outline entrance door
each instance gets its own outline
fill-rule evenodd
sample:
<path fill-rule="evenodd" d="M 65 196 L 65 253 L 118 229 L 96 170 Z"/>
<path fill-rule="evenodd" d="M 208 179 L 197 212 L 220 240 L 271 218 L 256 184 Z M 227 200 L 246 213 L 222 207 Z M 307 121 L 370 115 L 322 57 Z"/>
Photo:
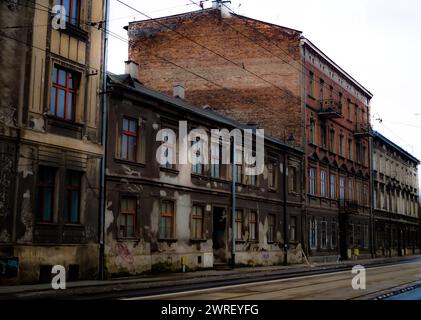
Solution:
<path fill-rule="evenodd" d="M 219 207 L 213 207 L 213 241 L 214 263 L 226 263 L 227 259 L 227 238 L 226 234 L 227 220 L 226 209 Z"/>

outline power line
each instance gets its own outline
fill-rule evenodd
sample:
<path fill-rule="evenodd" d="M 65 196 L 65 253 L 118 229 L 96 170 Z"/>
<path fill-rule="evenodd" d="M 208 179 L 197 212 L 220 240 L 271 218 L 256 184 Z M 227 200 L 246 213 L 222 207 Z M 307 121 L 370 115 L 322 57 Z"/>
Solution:
<path fill-rule="evenodd" d="M 200 47 L 214 54 L 222 59 L 252 75 L 266 83 L 281 91 L 285 99 L 285 91 L 292 99 L 297 100 L 301 103 L 300 99 L 299 99 L 284 89 L 269 81 L 260 76 L 254 72 L 248 69 L 242 64 L 237 63 L 224 56 L 224 55 L 217 52 L 200 43 L 188 36 L 174 29 L 152 17 L 129 5 L 120 0 L 115 0 L 124 5 L 134 11 L 142 15 L 164 27 L 170 31 L 171 31 L 186 39 Z"/>

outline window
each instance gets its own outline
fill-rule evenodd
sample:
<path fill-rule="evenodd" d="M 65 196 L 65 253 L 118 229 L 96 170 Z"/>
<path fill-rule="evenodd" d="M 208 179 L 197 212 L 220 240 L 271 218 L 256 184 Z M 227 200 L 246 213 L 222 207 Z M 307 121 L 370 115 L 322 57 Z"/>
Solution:
<path fill-rule="evenodd" d="M 297 168 L 293 166 L 289 166 L 288 171 L 288 177 L 289 191 L 291 192 L 298 193 L 298 181 L 297 172 Z"/>
<path fill-rule="evenodd" d="M 326 197 L 327 181 L 327 175 L 326 171 L 322 170 L 321 171 L 321 197 Z"/>
<path fill-rule="evenodd" d="M 348 119 L 351 120 L 351 103 L 350 99 L 347 99 L 347 107 Z"/>
<path fill-rule="evenodd" d="M 356 144 L 356 159 L 358 163 L 362 163 L 361 145 L 358 141 Z"/>
<path fill-rule="evenodd" d="M 309 92 L 310 96 L 314 97 L 314 73 L 311 71 L 310 70 L 309 77 Z"/>
<path fill-rule="evenodd" d="M 257 213 L 255 212 L 250 212 L 249 223 L 249 240 L 253 241 L 256 240 L 257 240 Z"/>
<path fill-rule="evenodd" d="M 317 247 L 317 222 L 315 218 L 310 218 L 309 238 L 310 244 L 310 248 L 312 249 L 316 249 Z"/>
<path fill-rule="evenodd" d="M 357 197 L 357 203 L 360 204 L 361 204 L 361 197 L 362 199 L 361 194 L 362 191 L 361 186 L 361 182 L 358 181 L 357 184 L 357 191 L 356 189 Z"/>
<path fill-rule="evenodd" d="M 290 241 L 294 242 L 297 241 L 296 226 L 297 228 L 297 217 L 290 217 Z"/>
<path fill-rule="evenodd" d="M 339 182 L 340 181 L 339 185 L 340 189 L 339 192 L 340 190 L 339 194 L 340 200 L 345 200 L 345 177 L 340 177 L 340 178 Z"/>
<path fill-rule="evenodd" d="M 236 215 L 235 219 L 236 225 L 236 240 L 239 241 L 243 240 L 242 232 L 243 226 L 243 212 L 240 210 L 236 210 Z"/>
<path fill-rule="evenodd" d="M 221 162 L 222 155 L 221 157 L 222 151 L 222 147 L 220 144 L 212 143 L 211 146 L 211 176 L 214 178 L 220 178 L 221 176 Z"/>
<path fill-rule="evenodd" d="M 65 189 L 64 219 L 65 223 L 76 224 L 80 223 L 80 207 L 81 185 L 81 176 L 82 176 L 80 172 L 68 170 L 66 174 Z"/>
<path fill-rule="evenodd" d="M 332 199 L 336 199 L 336 175 L 332 174 L 330 176 L 330 198 Z"/>
<path fill-rule="evenodd" d="M 194 163 L 192 169 L 194 174 L 201 175 L 205 174 L 204 173 L 204 168 L 203 141 L 199 138 L 201 137 L 197 137 L 195 142 L 192 142 L 192 151 L 193 153 L 192 158 L 194 159 L 193 162 Z"/>
<path fill-rule="evenodd" d="M 362 234 L 361 225 L 356 225 L 355 228 L 355 242 L 357 247 L 360 248 L 362 247 Z"/>
<path fill-rule="evenodd" d="M 159 162 L 162 168 L 177 170 L 177 150 L 176 146 L 177 142 L 177 137 L 176 130 L 169 128 L 165 128 L 161 130 L 162 134 L 161 139 L 163 143 L 160 147 L 160 153 L 161 151 Z M 167 124 L 162 124 L 165 126 Z"/>
<path fill-rule="evenodd" d="M 138 124 L 136 119 L 133 119 L 125 117 L 123 119 L 123 124 L 121 138 L 121 153 L 120 158 L 123 160 L 136 161 L 138 134 Z"/>
<path fill-rule="evenodd" d="M 319 100 L 322 101 L 324 100 L 324 80 L 322 79 L 320 79 L 319 88 L 320 89 L 319 96 Z"/>
<path fill-rule="evenodd" d="M 364 225 L 363 228 L 363 235 L 364 241 L 363 239 L 364 248 L 369 248 L 369 229 L 368 225 Z"/>
<path fill-rule="evenodd" d="M 52 86 L 51 101 L 51 111 L 53 115 L 59 118 L 69 121 L 74 121 L 75 119 L 76 98 L 78 85 L 78 81 L 79 77 L 73 72 L 61 67 L 54 65 L 53 72 Z"/>
<path fill-rule="evenodd" d="M 159 227 L 160 233 L 160 238 L 163 239 L 173 239 L 174 237 L 174 215 L 175 217 L 174 208 L 174 202 L 170 201 L 162 201 L 161 204 L 161 211 Z"/>
<path fill-rule="evenodd" d="M 327 147 L 326 127 L 325 125 L 321 125 L 320 127 L 321 131 L 320 130 L 321 138 L 321 146 L 325 148 Z"/>
<path fill-rule="evenodd" d="M 80 4 L 80 0 L 57 0 L 57 5 L 59 5 L 64 6 L 65 10 L 65 18 L 66 22 L 71 24 L 74 25 L 79 25 L 79 20 Z"/>
<path fill-rule="evenodd" d="M 350 160 L 353 160 L 353 143 L 352 139 L 349 139 L 348 148 L 348 155 Z"/>
<path fill-rule="evenodd" d="M 312 195 L 316 195 L 316 168 L 312 168 L 314 167 L 310 168 L 309 178 L 310 188 L 309 187 L 311 196 Z"/>
<path fill-rule="evenodd" d="M 321 223 L 321 247 L 322 249 L 326 249 L 327 247 L 327 221 L 323 220 Z"/>
<path fill-rule="evenodd" d="M 40 166 L 38 170 L 37 200 L 38 208 L 38 214 L 40 222 L 52 222 L 53 220 L 54 193 L 55 189 L 55 168 Z"/>
<path fill-rule="evenodd" d="M 349 178 L 348 184 L 349 182 L 348 193 L 349 193 L 348 196 L 349 200 L 352 201 L 354 200 L 354 182 L 352 178 Z"/>
<path fill-rule="evenodd" d="M 242 176 L 243 178 L 243 169 L 242 164 L 235 164 L 235 178 L 236 183 L 243 183 Z M 235 157 L 234 161 L 237 161 L 238 158 L 241 158 L 241 150 L 235 150 Z"/>
<path fill-rule="evenodd" d="M 191 224 L 191 238 L 194 239 L 203 239 L 203 231 L 204 213 L 204 209 L 202 206 L 198 206 L 194 205 L 192 208 L 192 214 L 191 219 L 192 217 Z"/>
<path fill-rule="evenodd" d="M 311 144 L 315 144 L 315 123 L 314 119 L 311 119 L 310 122 L 310 135 L 309 139 Z"/>
<path fill-rule="evenodd" d="M 367 151 L 365 146 L 363 147 L 362 158 L 362 164 L 365 165 L 366 165 L 367 161 L 366 162 L 366 157 Z"/>
<path fill-rule="evenodd" d="M 338 100 L 339 108 L 339 109 L 342 114 L 343 100 L 343 95 L 340 91 L 339 94 Z"/>
<path fill-rule="evenodd" d="M 340 156 L 344 157 L 345 150 L 344 149 L 344 136 L 342 135 L 340 135 L 340 139 L 339 143 L 340 141 L 339 148 L 339 152 Z"/>
<path fill-rule="evenodd" d="M 268 184 L 269 188 L 274 190 L 277 189 L 277 167 L 276 163 L 272 162 L 273 163 L 269 163 L 267 167 L 268 169 Z"/>
<path fill-rule="evenodd" d="M 122 197 L 120 201 L 120 212 L 118 220 L 119 228 L 119 238 L 135 238 L 136 234 L 135 233 L 136 217 L 137 197 Z"/>
<path fill-rule="evenodd" d="M 333 154 L 334 153 L 336 152 L 335 139 L 335 132 L 332 128 L 332 130 L 330 130 L 330 150 Z"/>
<path fill-rule="evenodd" d="M 276 227 L 275 223 L 276 219 L 275 220 L 275 215 L 271 214 L 269 214 L 268 217 L 268 224 L 267 239 L 268 243 L 273 243 L 275 240 Z"/>
<path fill-rule="evenodd" d="M 337 245 L 337 236 L 338 238 L 337 231 L 337 225 L 336 221 L 333 221 L 331 227 L 332 228 L 331 233 L 331 246 L 333 250 Z"/>

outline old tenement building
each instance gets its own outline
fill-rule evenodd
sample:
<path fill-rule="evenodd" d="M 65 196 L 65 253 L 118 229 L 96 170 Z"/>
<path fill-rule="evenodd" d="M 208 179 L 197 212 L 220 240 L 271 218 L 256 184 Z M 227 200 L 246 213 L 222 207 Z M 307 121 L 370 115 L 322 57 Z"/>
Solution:
<path fill-rule="evenodd" d="M 140 65 L 141 80 L 148 86 L 167 93 L 171 92 L 173 83 L 183 83 L 186 88 L 186 100 L 195 105 L 207 104 L 242 123 L 255 122 L 275 138 L 304 149 L 306 154 L 301 186 L 305 188 L 306 196 L 303 200 L 306 204 L 301 216 L 307 230 L 303 243 L 305 250 L 313 260 L 336 260 L 340 254 L 343 258 L 351 258 L 357 248 L 361 256 L 369 254 L 369 227 L 370 219 L 369 166 L 370 100 L 373 95 L 298 31 L 229 12 L 224 3 L 214 1 L 213 8 L 150 20 L 129 23 L 127 28 L 130 41 L 129 57 Z M 167 57 L 177 65 L 186 66 L 202 79 L 160 59 L 160 55 Z"/>
<path fill-rule="evenodd" d="M 104 53 L 103 32 L 89 23 L 104 20 L 104 2 L 96 0 L 77 0 L 61 1 L 38 0 L 30 2 L 16 1 L 0 1 L 1 44 L 0 77 L 1 98 L 0 103 L 0 157 L 2 161 L 0 179 L 0 255 L 2 267 L 6 266 L 6 276 L 10 276 L 12 281 L 30 282 L 50 280 L 52 265 L 64 265 L 69 280 L 94 278 L 98 275 L 99 251 L 99 195 L 100 165 L 103 154 L 100 126 L 101 120 L 101 79 Z M 66 12 L 65 19 L 60 25 L 52 23 L 56 14 L 51 11 L 55 5 L 64 5 Z M 3 276 L 0 281 L 6 281 Z"/>
<path fill-rule="evenodd" d="M 374 134 L 373 173 L 374 181 L 374 195 L 376 250 L 378 256 L 387 256 L 419 254 L 421 246 L 420 231 L 419 191 L 418 168 L 420 161 L 397 145 L 376 131 Z"/>
<path fill-rule="evenodd" d="M 209 133 L 213 129 L 252 129 L 228 118 L 211 109 L 193 106 L 182 99 L 183 93 L 176 98 L 149 89 L 128 75 L 109 75 L 108 94 L 108 130 L 106 186 L 107 192 L 107 205 L 105 221 L 106 237 L 106 271 L 108 276 L 127 274 L 136 274 L 152 270 L 181 270 L 183 263 L 189 269 L 210 268 L 232 262 L 232 166 L 222 163 L 222 157 L 213 152 L 218 146 L 208 141 L 209 164 L 159 163 L 156 158 L 157 151 L 163 142 L 157 141 L 157 133 L 163 129 L 171 129 L 176 134 L 161 137 L 170 144 L 157 155 L 165 154 L 169 158 L 178 159 L 180 150 L 177 145 L 180 141 L 179 121 L 187 121 L 189 133 L 193 129 L 203 129 Z M 269 136 L 265 136 L 265 161 L 263 174 L 252 176 L 245 174 L 245 164 L 236 165 L 235 244 L 235 264 L 256 266 L 284 264 L 284 243 L 289 244 L 288 263 L 300 263 L 302 259 L 301 241 L 302 233 L 301 217 L 300 171 L 303 153 Z M 288 167 L 288 181 L 285 174 Z M 216 158 L 212 163 L 210 157 Z"/>

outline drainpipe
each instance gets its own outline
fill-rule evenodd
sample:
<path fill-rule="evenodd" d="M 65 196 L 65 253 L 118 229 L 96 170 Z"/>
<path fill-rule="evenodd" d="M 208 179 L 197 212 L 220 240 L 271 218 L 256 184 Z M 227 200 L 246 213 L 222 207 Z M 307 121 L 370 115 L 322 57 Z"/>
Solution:
<path fill-rule="evenodd" d="M 289 243 L 288 238 L 287 217 L 287 164 L 287 156 L 285 152 L 283 162 L 283 215 L 283 222 L 284 244 L 284 265 L 288 265 L 288 255 L 287 257 Z"/>
<path fill-rule="evenodd" d="M 231 152 L 233 161 L 232 162 L 232 176 L 231 197 L 231 202 L 232 212 L 231 216 L 232 220 L 231 222 L 232 228 L 232 244 L 231 261 L 231 265 L 233 269 L 235 266 L 235 260 L 236 232 L 236 227 L 235 223 L 236 215 L 236 169 L 235 158 L 236 160 L 235 153 L 235 141 L 232 137 L 231 140 Z"/>
<path fill-rule="evenodd" d="M 374 166 L 373 162 L 374 158 L 373 141 L 373 136 L 369 136 L 370 153 L 369 151 L 370 159 L 370 182 L 369 180 L 370 186 L 370 244 L 371 258 L 375 258 L 376 253 L 375 246 L 375 227 L 374 206 L 374 172 L 373 170 Z"/>
<path fill-rule="evenodd" d="M 107 66 L 108 44 L 108 37 L 107 33 L 109 24 L 109 10 L 110 0 L 104 0 L 103 15 L 105 19 L 103 34 L 103 61 L 101 73 L 102 81 L 102 93 L 101 97 L 102 103 L 102 124 L 101 128 L 102 132 L 101 142 L 104 150 L 103 156 L 101 160 L 100 175 L 100 200 L 99 223 L 99 279 L 104 281 L 105 275 L 105 246 L 104 242 L 105 236 L 105 213 L 106 207 L 105 203 L 106 199 L 105 181 L 107 145 L 106 141 L 107 139 L 107 102 L 108 96 L 106 95 L 107 89 Z"/>

